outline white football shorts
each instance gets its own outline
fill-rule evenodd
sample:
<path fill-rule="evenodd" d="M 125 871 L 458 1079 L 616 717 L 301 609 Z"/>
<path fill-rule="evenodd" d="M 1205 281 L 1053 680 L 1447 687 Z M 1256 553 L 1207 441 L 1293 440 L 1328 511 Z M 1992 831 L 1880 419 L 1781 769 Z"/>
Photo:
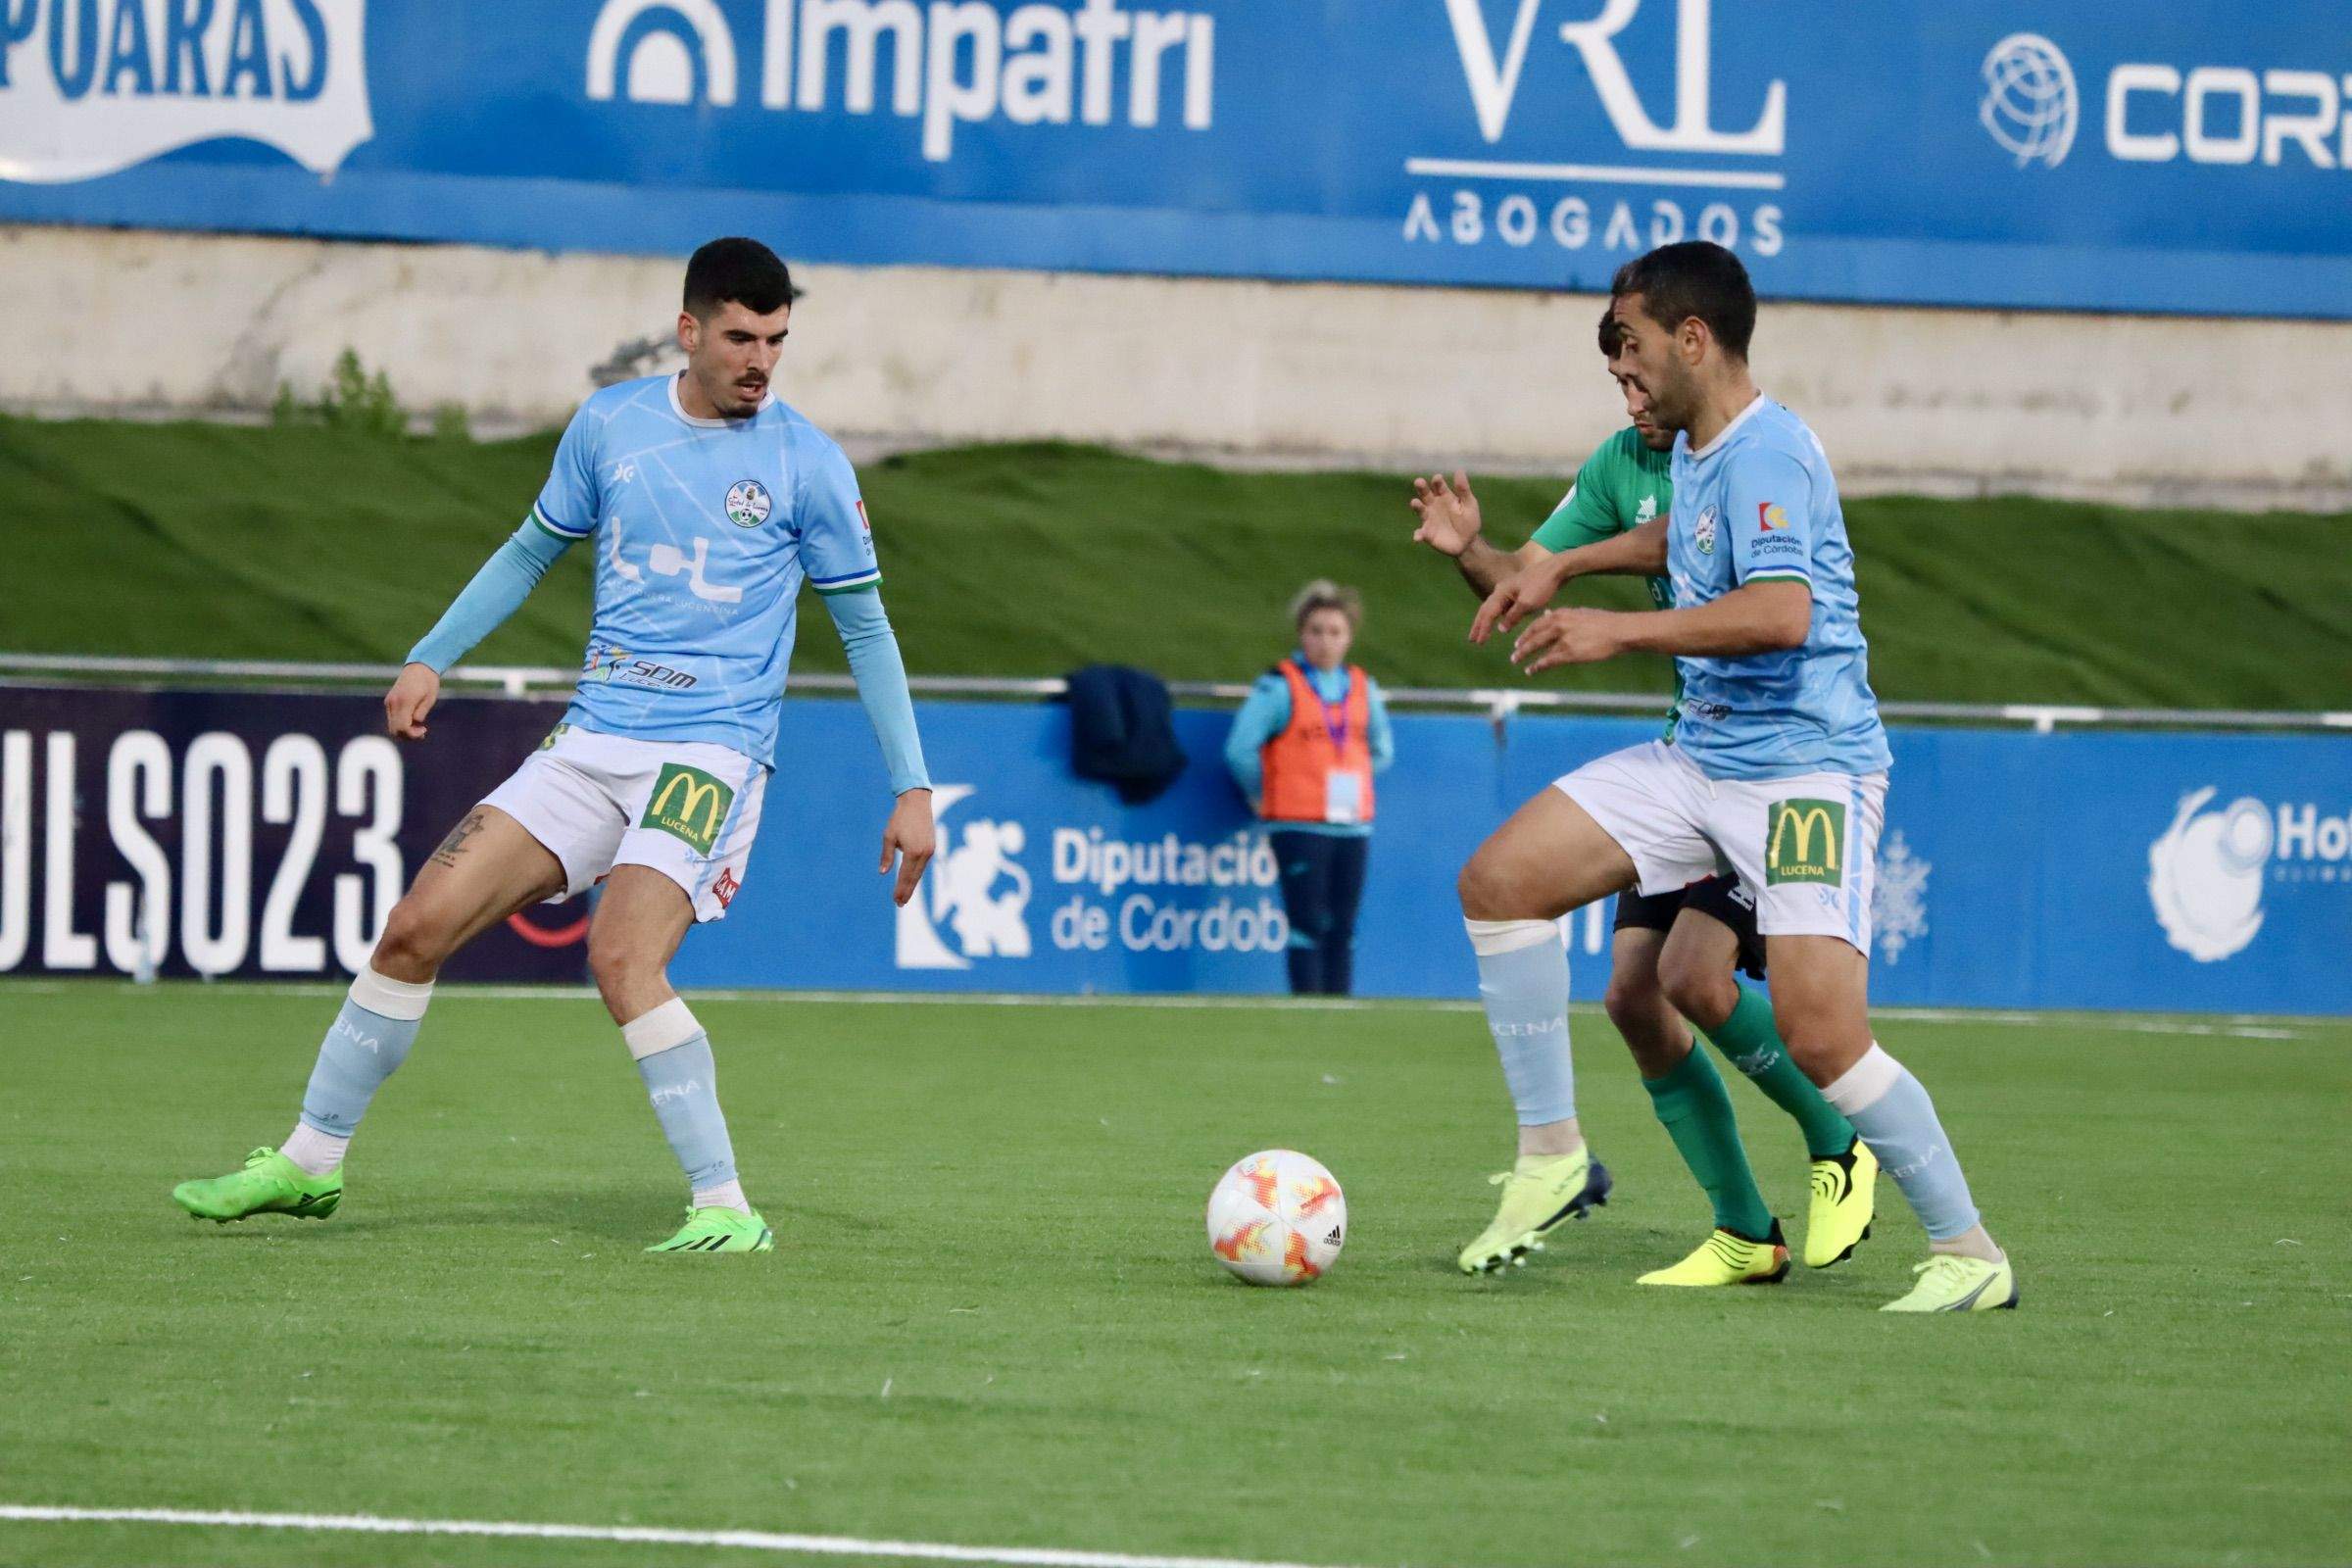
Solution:
<path fill-rule="evenodd" d="M 758 827 L 767 768 L 744 755 L 717 744 L 642 741 L 561 724 L 483 803 L 508 813 L 560 859 L 568 885 L 548 903 L 577 896 L 604 879 L 615 864 L 639 864 L 662 872 L 687 892 L 697 922 L 720 919 L 741 886 Z"/>
<path fill-rule="evenodd" d="M 1599 758 L 1555 781 L 1633 858 L 1644 896 L 1672 891 L 1729 869 L 1756 896 L 1758 928 L 1764 935 L 1833 935 L 1869 954 L 1876 852 L 1883 821 L 1886 775 L 1820 772 L 1774 780 L 1710 779 L 1677 748 L 1657 740 Z"/>

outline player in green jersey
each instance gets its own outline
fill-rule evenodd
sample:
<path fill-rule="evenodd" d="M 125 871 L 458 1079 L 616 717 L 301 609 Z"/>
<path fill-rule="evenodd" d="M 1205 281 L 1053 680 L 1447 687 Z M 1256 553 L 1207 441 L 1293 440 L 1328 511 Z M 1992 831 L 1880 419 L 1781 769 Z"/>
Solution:
<path fill-rule="evenodd" d="M 1788 1271 L 1788 1248 L 1748 1166 L 1729 1098 L 1711 1060 L 1694 1050 L 1688 1019 L 1800 1126 L 1813 1163 L 1805 1259 L 1816 1268 L 1839 1261 L 1869 1233 L 1877 1163 L 1846 1121 L 1795 1066 L 1775 1031 L 1770 1002 L 1737 975 L 1763 979 L 1764 952 L 1752 896 L 1734 876 L 1716 876 L 1668 894 L 1619 896 L 1606 1009 L 1629 1046 L 1659 1118 L 1713 1205 L 1715 1231 L 1683 1261 L 1642 1277 L 1644 1284 L 1714 1286 L 1776 1281 Z M 1603 313 L 1598 344 L 1625 397 L 1631 423 L 1592 453 L 1568 494 L 1525 546 L 1506 554 L 1484 540 L 1479 506 L 1465 474 L 1415 479 L 1416 539 L 1453 559 L 1467 584 L 1484 599 L 1471 635 L 1481 642 L 1498 619 L 1544 606 L 1577 575 L 1642 571 L 1670 510 L 1672 433 L 1650 420 L 1645 398 L 1617 368 L 1622 341 L 1613 314 Z M 1523 1102 L 1519 1167 L 1508 1177 L 1497 1220 L 1461 1254 L 1465 1272 L 1505 1266 L 1564 1220 L 1593 1184 L 1580 1132 L 1570 1119 L 1528 1126 Z M 1645 576 L 1655 607 L 1673 608 L 1671 582 Z M 1680 676 L 1666 731 L 1671 740 L 1680 709 Z"/>

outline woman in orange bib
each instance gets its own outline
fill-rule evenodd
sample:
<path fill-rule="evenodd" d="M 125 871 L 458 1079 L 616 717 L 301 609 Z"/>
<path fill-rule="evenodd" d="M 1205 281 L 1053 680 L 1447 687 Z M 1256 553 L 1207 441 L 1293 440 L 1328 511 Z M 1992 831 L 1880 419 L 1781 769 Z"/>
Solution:
<path fill-rule="evenodd" d="M 1267 823 L 1291 929 L 1287 954 L 1291 991 L 1297 994 L 1348 995 L 1351 990 L 1354 932 L 1375 810 L 1374 776 L 1394 760 L 1393 735 L 1382 693 L 1364 670 L 1346 662 L 1362 613 L 1357 593 L 1319 578 L 1302 589 L 1290 605 L 1298 647 L 1259 678 L 1236 717 L 1225 751 L 1227 765 L 1257 815 Z"/>

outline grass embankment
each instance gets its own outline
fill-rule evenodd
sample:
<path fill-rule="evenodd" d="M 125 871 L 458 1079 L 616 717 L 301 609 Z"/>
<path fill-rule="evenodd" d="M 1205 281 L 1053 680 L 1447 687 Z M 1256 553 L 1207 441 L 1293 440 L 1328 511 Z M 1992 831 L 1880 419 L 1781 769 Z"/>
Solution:
<path fill-rule="evenodd" d="M 866 466 L 863 480 L 908 666 L 918 673 L 1048 675 L 1099 659 L 1138 663 L 1175 679 L 1245 679 L 1286 649 L 1281 606 L 1303 578 L 1328 574 L 1362 586 L 1370 609 L 1360 655 L 1389 685 L 1461 686 L 1514 681 L 1500 650 L 1464 644 L 1471 602 L 1447 564 L 1412 543 L 1400 475 L 1231 472 L 1071 446 L 1019 446 L 928 451 Z M 336 430 L 0 419 L 0 522 L 12 585 L 0 650 L 386 662 L 400 658 L 523 513 L 549 467 L 553 435 L 491 443 L 383 438 Z M 1848 503 L 1877 689 L 1885 699 L 2285 708 L 2343 707 L 2352 679 L 2352 517 L 2145 511 L 2015 499 L 1958 502 L 1888 497 Z M 586 624 L 589 551 L 575 549 L 514 619 L 475 654 L 479 662 L 567 665 L 577 659 Z M 1515 543 L 1548 511 L 1564 481 L 1497 478 L 1480 485 L 1493 538 Z M 1664 690 L 1658 662 L 1630 659 L 1544 678 L 1588 689 Z M 821 628 L 802 639 L 801 668 L 840 669 L 839 645 Z M 1630 583 L 1594 586 L 1588 602 L 1636 607 Z"/>

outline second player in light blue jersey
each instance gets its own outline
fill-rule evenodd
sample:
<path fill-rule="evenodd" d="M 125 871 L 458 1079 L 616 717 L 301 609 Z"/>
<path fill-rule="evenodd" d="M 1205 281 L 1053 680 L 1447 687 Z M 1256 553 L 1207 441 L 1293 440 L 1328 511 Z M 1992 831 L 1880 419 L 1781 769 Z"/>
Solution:
<path fill-rule="evenodd" d="M 902 660 L 879 597 L 880 572 L 854 470 L 833 440 L 773 397 L 769 382 L 787 331 L 794 290 L 785 265 L 757 241 L 725 238 L 704 246 L 689 263 L 677 330 L 687 368 L 603 389 L 576 412 L 531 514 L 416 647 L 385 704 L 391 733 L 422 740 L 443 671 L 506 619 L 563 552 L 581 543 L 595 551 L 595 609 L 574 701 L 549 739 L 450 833 L 398 905 L 321 1047 L 293 1134 L 227 1176 L 182 1184 L 172 1196 L 191 1215 L 224 1221 L 270 1211 L 322 1219 L 341 1202 L 343 1153 L 370 1099 L 415 1042 L 440 964 L 477 934 L 527 905 L 604 888 L 589 936 L 589 965 L 690 1188 L 687 1224 L 652 1251 L 767 1251 L 774 1241 L 739 1182 L 706 1031 L 667 982 L 666 966 L 691 923 L 722 917 L 744 880 L 774 751 L 801 589 L 812 585 L 830 611 L 878 739 L 896 802 L 883 834 L 881 870 L 897 870 L 894 898 L 905 905 L 934 850 L 929 790 Z"/>
<path fill-rule="evenodd" d="M 1527 626 L 1513 652 L 1526 671 L 1640 651 L 1675 657 L 1685 684 L 1684 713 L 1673 738 L 1628 749 L 1580 767 L 1524 807 L 1474 855 L 1459 883 L 1491 1025 L 1498 1039 L 1552 1041 L 1566 1061 L 1566 973 L 1551 923 L 1567 911 L 1631 886 L 1653 895 L 1731 867 L 1754 893 L 1771 972 L 1773 1014 L 1790 1055 L 1854 1128 L 1926 1226 L 1931 1255 L 1891 1311 L 1966 1311 L 2015 1305 L 2016 1274 L 1984 1226 L 1934 1104 L 1916 1078 L 1874 1041 L 1867 1015 L 1870 899 L 1889 762 L 1859 627 L 1850 549 L 1827 461 L 1808 428 L 1755 388 L 1746 357 L 1757 307 L 1744 268 L 1722 246 L 1695 241 L 1663 247 L 1622 269 L 1612 289 L 1626 373 L 1661 426 L 1675 431 L 1672 509 L 1659 564 L 1671 568 L 1676 608 L 1637 613 L 1555 609 Z"/>
<path fill-rule="evenodd" d="M 1797 647 L 1738 656 L 1693 654 L 1675 659 L 1686 688 L 1684 716 L 1674 739 L 1701 771 L 1714 778 L 1776 779 L 1821 770 L 1855 775 L 1886 773 L 1891 762 L 1868 673 L 1851 552 L 1834 476 L 1817 438 L 1789 410 L 1759 394 L 1699 449 L 1683 433 L 1672 452 L 1675 514 L 1690 521 L 1668 529 L 1668 564 L 1678 606 L 1701 607 L 1750 583 L 1785 582 L 1807 589 L 1811 610 L 1804 641 Z"/>
<path fill-rule="evenodd" d="M 1686 1258 L 1640 1276 L 1645 1286 L 1717 1289 L 1784 1278 L 1792 1252 L 1749 1163 L 1732 1099 L 1708 1054 L 1694 1048 L 1692 1026 L 1799 1128 L 1810 1157 L 1803 1255 L 1808 1267 L 1830 1267 L 1850 1257 L 1874 1225 L 1876 1166 L 1852 1128 L 1795 1064 L 1777 1033 L 1767 994 L 1737 977 L 1766 978 L 1755 893 L 1733 875 L 1720 874 L 1645 896 L 1630 890 L 1617 896 L 1605 1010 L 1631 1052 L 1654 1112 L 1712 1209 L 1712 1231 Z M 1416 539 L 1453 558 L 1463 579 L 1485 599 L 1471 629 L 1472 642 L 1485 642 L 1495 620 L 1541 611 L 1576 576 L 1616 569 L 1612 557 L 1663 561 L 1677 432 L 1656 424 L 1623 359 L 1623 333 L 1612 303 L 1601 312 L 1596 342 L 1632 421 L 1586 460 L 1566 500 L 1521 550 L 1507 555 L 1481 540 L 1481 513 L 1466 474 L 1415 479 Z M 1466 1272 L 1509 1268 L 1608 1187 L 1607 1173 L 1593 1158 L 1575 1111 L 1572 1089 L 1570 1054 L 1554 1037 L 1496 1034 L 1519 1123 L 1518 1157 L 1503 1183 L 1494 1221 L 1457 1255 Z M 1648 579 L 1651 604 L 1673 609 L 1675 588 L 1661 576 Z M 1683 709 L 1680 679 L 1664 733 L 1674 735 Z M 1519 962 L 1548 965 L 1549 936 Z"/>

